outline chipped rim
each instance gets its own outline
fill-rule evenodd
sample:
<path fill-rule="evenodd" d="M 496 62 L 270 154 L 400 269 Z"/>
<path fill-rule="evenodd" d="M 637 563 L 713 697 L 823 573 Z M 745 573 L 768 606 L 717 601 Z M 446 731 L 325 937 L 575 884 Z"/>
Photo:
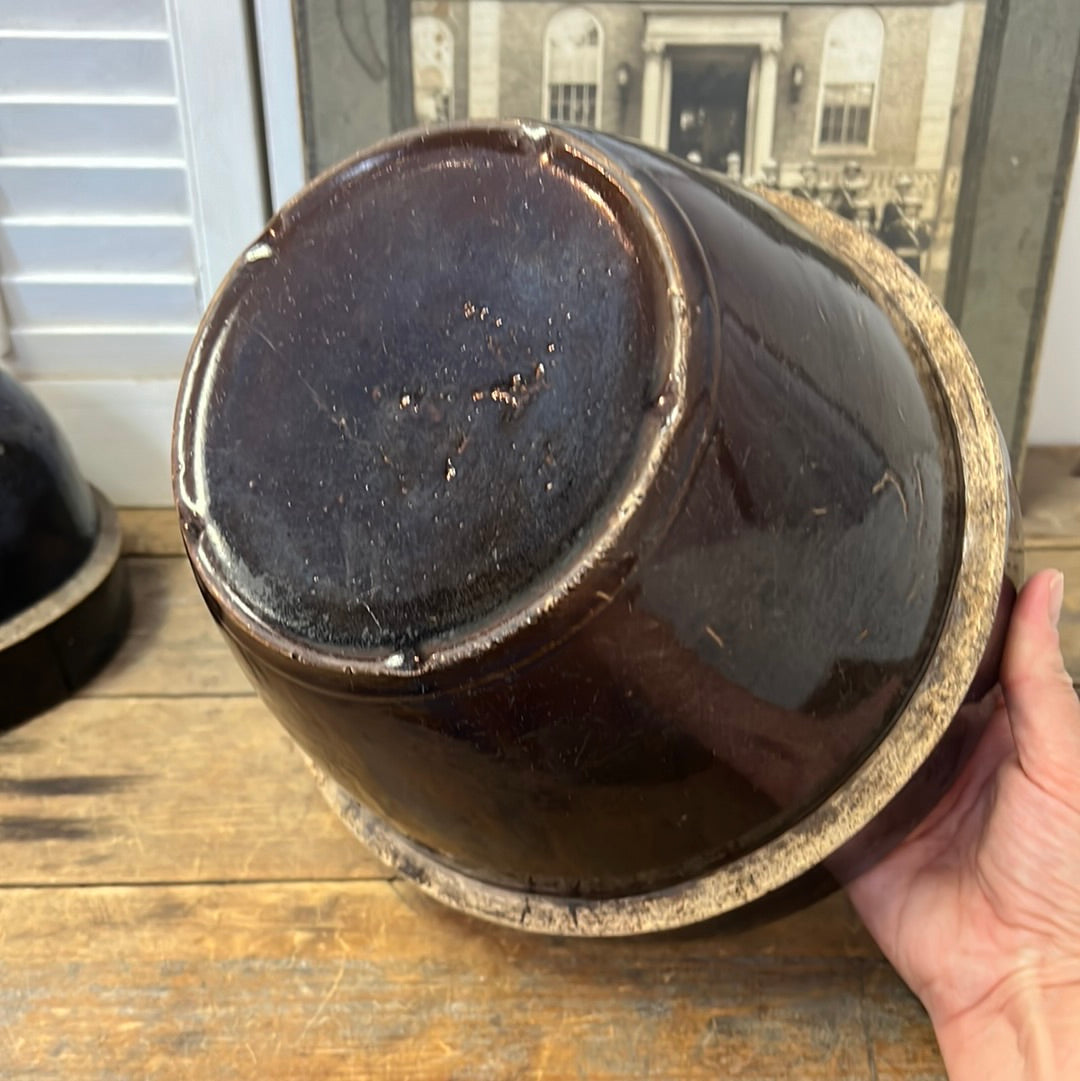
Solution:
<path fill-rule="evenodd" d="M 920 768 L 949 727 L 976 672 L 994 622 L 1008 545 L 1008 469 L 997 425 L 977 369 L 957 329 L 923 282 L 874 238 L 813 203 L 777 192 L 761 191 L 764 197 L 840 260 L 890 320 L 910 351 L 921 353 L 938 384 L 957 445 L 963 487 L 964 519 L 960 559 L 935 650 L 898 720 L 844 785 L 788 830 L 735 861 L 666 889 L 616 898 L 597 899 L 541 894 L 495 885 L 451 867 L 358 802 L 304 754 L 327 801 L 345 824 L 375 855 L 435 899 L 466 913 L 495 923 L 543 934 L 610 937 L 668 930 L 708 920 L 758 900 L 823 863 L 879 814 Z"/>

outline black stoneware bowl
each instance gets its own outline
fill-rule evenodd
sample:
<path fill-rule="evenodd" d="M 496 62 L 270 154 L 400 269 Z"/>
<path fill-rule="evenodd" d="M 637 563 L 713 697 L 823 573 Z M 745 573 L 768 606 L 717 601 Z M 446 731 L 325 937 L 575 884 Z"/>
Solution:
<path fill-rule="evenodd" d="M 38 401 L 10 375 L 0 369 L 0 731 L 59 702 L 98 671 L 122 639 L 130 612 L 130 599 L 124 567 L 119 563 L 120 531 L 113 507 L 82 478 L 66 440 Z"/>
<path fill-rule="evenodd" d="M 205 316 L 183 378 L 175 425 L 175 491 L 187 550 L 206 601 L 257 690 L 310 759 L 333 806 L 376 853 L 440 900 L 479 916 L 542 932 L 608 936 L 676 927 L 783 898 L 788 905 L 813 894 L 823 877 L 842 882 L 880 856 L 926 813 L 951 780 L 979 729 L 977 702 L 993 684 L 1014 589 L 1017 515 L 1002 441 L 974 366 L 956 330 L 923 285 L 876 241 L 807 201 L 748 190 L 642 146 L 604 135 L 525 122 L 409 132 L 325 173 L 288 204 L 237 262 Z"/>

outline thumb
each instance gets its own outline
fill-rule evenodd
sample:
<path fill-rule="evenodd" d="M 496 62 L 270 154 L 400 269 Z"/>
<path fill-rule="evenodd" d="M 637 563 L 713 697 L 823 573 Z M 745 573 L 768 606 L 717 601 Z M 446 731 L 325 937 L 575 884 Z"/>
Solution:
<path fill-rule="evenodd" d="M 1057 629 L 1064 588 L 1063 575 L 1053 570 L 1037 573 L 1023 588 L 1013 611 L 1002 661 L 1000 678 L 1020 765 L 1030 780 L 1072 805 L 1080 799 L 1080 704 L 1064 665 Z"/>

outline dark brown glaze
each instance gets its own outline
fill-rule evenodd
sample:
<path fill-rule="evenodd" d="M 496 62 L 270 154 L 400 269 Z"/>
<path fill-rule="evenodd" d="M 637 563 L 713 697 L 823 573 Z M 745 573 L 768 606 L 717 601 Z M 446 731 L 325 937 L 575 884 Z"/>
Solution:
<path fill-rule="evenodd" d="M 605 136 L 523 129 L 459 130 L 396 144 L 331 172 L 285 211 L 239 264 L 206 319 L 191 359 L 178 411 L 178 500 L 199 582 L 255 685 L 302 747 L 353 796 L 451 866 L 486 881 L 565 896 L 610 897 L 661 889 L 722 865 L 778 834 L 834 792 L 892 726 L 933 651 L 959 558 L 963 497 L 956 447 L 930 367 L 844 267 L 792 222 L 750 193 L 652 152 Z M 663 450 L 645 497 L 602 551 L 597 538 L 658 446 Z M 675 379 L 667 289 L 684 297 L 687 372 Z M 642 225 L 643 204 L 659 223 L 662 241 Z M 469 651 L 440 654 L 461 638 Z"/>
<path fill-rule="evenodd" d="M 657 352 L 655 315 L 633 241 L 610 206 L 589 197 L 571 162 L 545 164 L 535 152 L 503 147 L 418 145 L 404 162 L 390 154 L 354 167 L 270 231 L 266 256 L 244 264 L 219 307 L 213 359 L 202 393 L 216 400 L 207 417 L 202 472 L 221 559 L 258 618 L 313 645 L 415 652 L 425 642 L 489 615 L 564 558 L 630 469 L 643 418 L 663 384 L 649 361 Z"/>
<path fill-rule="evenodd" d="M 1013 608 L 1024 579 L 1021 524 L 1022 520 L 1018 493 L 1010 475 L 1007 497 L 1007 543 L 1005 573 L 1000 586 L 994 620 L 972 682 L 948 730 L 887 806 L 826 861 L 825 868 L 832 879 L 844 886 L 869 868 L 909 834 L 946 793 L 977 746 L 999 700 L 998 676 Z M 1002 451 L 1008 463 L 1008 453 L 1002 440 Z"/>

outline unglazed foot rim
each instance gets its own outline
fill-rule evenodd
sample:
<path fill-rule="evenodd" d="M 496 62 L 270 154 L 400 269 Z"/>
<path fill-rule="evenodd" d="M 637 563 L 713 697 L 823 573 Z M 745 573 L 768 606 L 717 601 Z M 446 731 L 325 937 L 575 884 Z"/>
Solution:
<path fill-rule="evenodd" d="M 788 830 L 739 859 L 667 889 L 618 898 L 592 899 L 542 894 L 496 886 L 450 867 L 431 851 L 409 840 L 375 813 L 361 805 L 312 763 L 323 796 L 347 826 L 375 855 L 437 900 L 486 920 L 539 933 L 586 936 L 621 936 L 672 929 L 717 917 L 756 900 L 808 873 L 849 841 L 900 792 L 948 729 L 970 686 L 993 626 L 1008 548 L 1008 470 L 997 426 L 976 368 L 956 328 L 920 280 L 876 240 L 811 202 L 768 191 L 764 196 L 844 262 L 860 284 L 889 317 L 914 356 L 922 355 L 935 375 L 947 403 L 962 467 L 965 528 L 960 562 L 934 654 L 899 719 L 843 787 Z"/>

